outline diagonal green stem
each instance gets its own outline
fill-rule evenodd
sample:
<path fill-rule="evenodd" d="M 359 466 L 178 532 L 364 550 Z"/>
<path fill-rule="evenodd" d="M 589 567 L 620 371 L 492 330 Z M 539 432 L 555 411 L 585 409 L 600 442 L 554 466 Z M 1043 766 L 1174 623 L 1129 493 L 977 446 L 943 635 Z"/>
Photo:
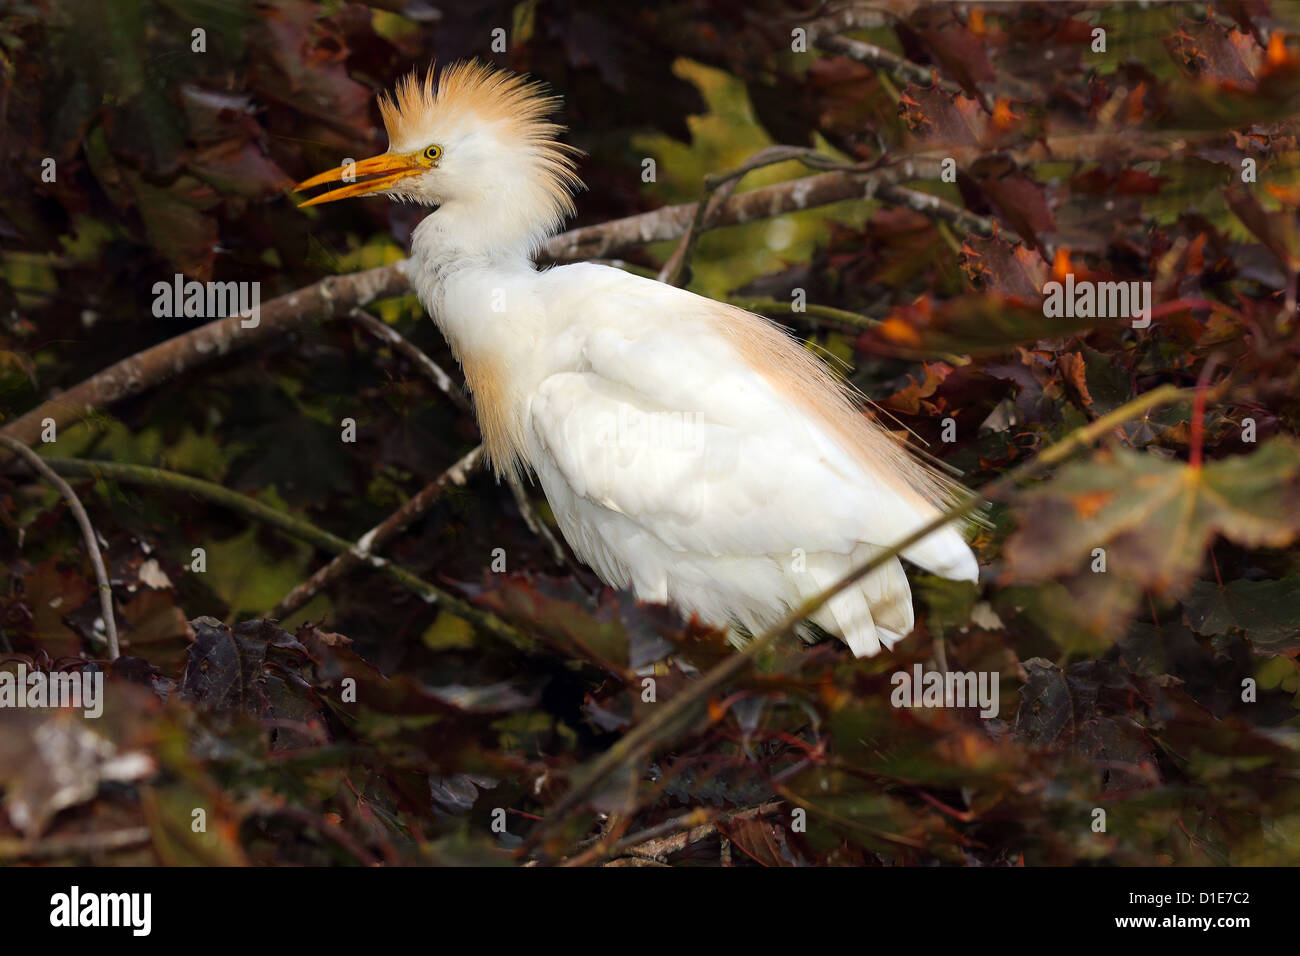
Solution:
<path fill-rule="evenodd" d="M 797 626 L 829 600 L 938 529 L 972 512 L 983 499 L 995 500 L 1013 489 L 1019 482 L 1037 474 L 1120 425 L 1156 407 L 1191 397 L 1191 393 L 1171 385 L 1162 385 L 1077 430 L 1030 460 L 975 491 L 967 494 L 929 522 L 845 575 L 839 581 L 794 609 L 782 622 L 753 640 L 745 648 L 725 660 L 683 690 L 580 771 L 573 784 L 528 837 L 517 852 L 520 856 L 531 851 L 552 828 L 568 816 L 610 774 L 652 752 L 676 731 L 690 724 L 711 694 L 752 666 L 760 654 L 780 639 L 793 634 Z"/>
<path fill-rule="evenodd" d="M 237 492 L 198 478 L 153 467 L 113 462 L 57 458 L 42 458 L 45 463 L 57 473 L 88 476 L 97 480 L 107 478 L 129 483 L 193 494 L 276 528 L 285 533 L 335 554 L 352 552 L 353 544 L 310 523 Z M 534 648 L 533 641 L 508 623 L 437 587 L 398 565 L 374 555 L 361 555 L 362 559 L 432 604 L 437 604 L 481 629 L 523 650 Z"/>

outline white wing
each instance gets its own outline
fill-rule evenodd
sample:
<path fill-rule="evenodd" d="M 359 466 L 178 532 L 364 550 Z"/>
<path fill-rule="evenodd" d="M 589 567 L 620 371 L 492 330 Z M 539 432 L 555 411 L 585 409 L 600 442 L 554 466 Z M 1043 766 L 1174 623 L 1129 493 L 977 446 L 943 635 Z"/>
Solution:
<path fill-rule="evenodd" d="M 936 515 L 934 508 L 859 462 L 744 359 L 734 340 L 710 321 L 711 310 L 729 308 L 687 292 L 610 269 L 584 265 L 581 279 L 585 294 L 571 305 L 561 292 L 548 305 L 549 309 L 582 308 L 588 311 L 561 338 L 568 369 L 546 377 L 533 397 L 527 421 L 535 447 L 531 456 L 570 542 L 608 581 L 634 586 L 642 598 L 666 600 L 675 569 L 659 558 L 665 551 L 685 565 L 708 558 L 724 570 L 728 561 L 765 557 L 790 565 L 803 553 L 809 574 L 795 580 L 800 597 L 810 595 L 877 549 L 890 545 Z M 865 583 L 855 604 L 851 594 L 831 605 L 836 621 L 831 628 L 847 639 L 867 628 L 859 644 L 870 644 L 871 607 L 888 613 L 895 627 L 878 622 L 891 638 L 911 629 L 911 607 L 905 577 L 895 561 Z M 903 553 L 935 574 L 975 578 L 975 559 L 955 528 L 944 529 Z M 897 607 L 899 586 L 907 597 L 905 613 Z"/>

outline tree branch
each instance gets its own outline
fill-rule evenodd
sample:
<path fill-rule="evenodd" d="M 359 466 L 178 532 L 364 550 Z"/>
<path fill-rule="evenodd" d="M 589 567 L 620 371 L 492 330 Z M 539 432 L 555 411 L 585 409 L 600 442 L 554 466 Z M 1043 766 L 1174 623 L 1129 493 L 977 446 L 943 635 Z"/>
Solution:
<path fill-rule="evenodd" d="M 939 179 L 941 156 L 905 158 L 895 164 L 868 172 L 834 171 L 761 187 L 734 195 L 719 207 L 709 228 L 720 228 L 805 210 L 841 201 L 876 197 L 880 187 L 921 179 Z M 685 234 L 696 214 L 698 202 L 658 208 L 646 213 L 568 231 L 549 240 L 544 248 L 546 256 L 558 262 L 612 257 L 626 250 L 650 243 L 680 238 Z"/>
<path fill-rule="evenodd" d="M 876 192 L 878 198 L 892 205 L 902 206 L 932 218 L 947 221 L 962 231 L 988 237 L 994 235 L 994 224 L 993 220 L 968 211 L 947 200 L 935 195 L 897 185 L 885 185 Z M 1019 238 L 1011 229 L 1002 229 L 1001 234 L 1012 241 Z"/>
<path fill-rule="evenodd" d="M 902 80 L 924 86 L 932 86 L 937 82 L 940 88 L 949 93 L 962 93 L 962 87 L 948 80 L 939 78 L 934 70 L 908 60 L 888 50 L 863 41 L 830 33 L 814 35 L 814 44 L 828 53 L 846 56 L 865 65 L 888 72 Z"/>
<path fill-rule="evenodd" d="M 0 433 L 31 446 L 40 436 L 45 418 L 60 427 L 226 354 L 263 343 L 316 320 L 349 314 L 354 308 L 410 292 L 404 262 L 352 274 L 332 276 L 263 304 L 256 327 L 242 328 L 245 319 L 237 315 L 218 319 L 119 361 L 1 427 Z M 721 228 L 853 199 L 876 198 L 915 207 L 914 200 L 891 189 L 906 181 L 939 178 L 938 154 L 902 158 L 886 167 L 867 172 L 833 171 L 742 192 L 720 203 L 707 228 Z M 687 203 L 565 232 L 548 240 L 539 258 L 546 261 L 606 258 L 647 243 L 681 238 L 697 215 L 698 203 Z M 984 219 L 954 213 L 940 200 L 932 211 L 960 227 L 983 231 Z"/>
<path fill-rule="evenodd" d="M 130 827 L 123 829 L 48 837 L 38 841 L 0 840 L 0 860 L 43 860 L 56 859 L 67 856 L 92 856 L 152 843 L 152 833 L 148 827 Z"/>
<path fill-rule="evenodd" d="M 658 281 L 671 285 L 682 286 L 689 279 L 690 261 L 700 234 L 713 226 L 719 210 L 732 196 L 739 183 L 748 173 L 757 169 L 793 160 L 802 162 L 806 166 L 827 170 L 858 171 L 812 149 L 781 145 L 762 148 L 738 167 L 723 174 L 706 176 L 704 194 L 694 207 L 694 213 L 679 243 L 658 275 Z"/>
<path fill-rule="evenodd" d="M 556 564 L 576 574 L 579 568 L 569 556 L 564 546 L 542 519 L 538 515 L 521 478 L 514 470 L 506 472 L 505 479 L 525 523 L 532 533 L 538 536 L 548 547 Z"/>
<path fill-rule="evenodd" d="M 856 333 L 879 326 L 882 321 L 859 313 L 814 303 L 807 303 L 800 309 L 796 309 L 793 302 L 770 297 L 732 296 L 727 299 L 728 303 L 751 312 L 767 315 L 775 314 L 796 316 L 803 315 L 825 321 L 851 333 Z"/>
<path fill-rule="evenodd" d="M 879 326 L 882 321 L 863 314 L 814 303 L 805 303 L 802 309 L 796 309 L 793 302 L 769 297 L 754 297 L 734 296 L 727 299 L 729 303 L 753 312 L 769 316 L 774 315 L 802 316 L 815 319 L 850 335 Z M 962 365 L 966 360 L 961 356 L 945 352 L 934 352 L 934 356 L 952 365 Z"/>
<path fill-rule="evenodd" d="M 0 433 L 30 446 L 41 436 L 43 419 L 50 418 L 59 428 L 107 405 L 140 392 L 217 357 L 272 340 L 315 319 L 333 317 L 361 304 L 398 295 L 410 290 L 405 275 L 394 265 L 346 275 L 332 276 L 261 305 L 257 326 L 243 329 L 244 318 L 238 315 L 222 318 L 141 351 L 106 368 L 4 426 Z"/>
<path fill-rule="evenodd" d="M 260 344 L 315 320 L 344 314 L 361 305 L 409 292 L 404 262 L 352 274 L 333 276 L 263 304 L 257 326 L 244 329 L 239 315 L 219 319 L 123 359 L 0 428 L 0 433 L 30 445 L 39 438 L 45 418 L 61 426 L 225 354 Z M 875 199 L 898 203 L 947 220 L 959 228 L 985 233 L 992 222 L 959 210 L 945 201 L 898 191 L 901 184 L 921 179 L 939 180 L 941 160 L 950 156 L 963 166 L 987 154 L 980 146 L 929 150 L 891 160 L 890 164 L 870 171 L 832 171 L 734 194 L 711 215 L 708 228 L 722 228 L 853 199 Z M 539 258 L 547 262 L 607 258 L 648 243 L 682 238 L 696 217 L 698 203 L 687 203 L 568 231 L 546 241 Z M 1171 158 L 1178 150 L 1170 145 L 1152 144 L 1130 134 L 1106 133 L 1051 137 L 1024 148 L 999 154 L 1022 166 L 1043 161 L 1087 161 L 1106 157 L 1138 160 Z"/>
<path fill-rule="evenodd" d="M 565 860 L 561 865 L 571 867 L 586 865 L 605 857 L 627 855 L 660 861 L 666 856 L 683 850 L 717 832 L 717 824 L 766 816 L 781 809 L 784 804 L 780 799 L 754 807 L 722 813 L 700 808 L 615 841 L 601 840 L 578 856 Z"/>
<path fill-rule="evenodd" d="M 472 415 L 473 409 L 463 390 L 457 386 L 451 376 L 446 372 L 423 351 L 386 323 L 358 306 L 349 311 L 347 318 L 359 327 L 387 344 L 418 367 L 433 384 L 459 409 Z"/>

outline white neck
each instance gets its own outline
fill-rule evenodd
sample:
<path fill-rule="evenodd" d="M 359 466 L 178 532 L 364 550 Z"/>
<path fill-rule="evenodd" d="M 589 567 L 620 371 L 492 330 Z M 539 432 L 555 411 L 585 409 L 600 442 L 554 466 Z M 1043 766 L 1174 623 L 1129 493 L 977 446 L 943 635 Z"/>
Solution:
<path fill-rule="evenodd" d="M 510 352 L 520 334 L 535 331 L 526 327 L 532 311 L 524 305 L 536 271 L 531 258 L 533 240 L 526 234 L 509 235 L 500 216 L 494 219 L 492 205 L 469 205 L 453 201 L 434 211 L 417 225 L 412 238 L 412 260 L 409 273 L 414 289 L 462 362 L 467 351 Z"/>
<path fill-rule="evenodd" d="M 465 374 L 466 384 L 473 394 L 478 421 L 491 458 L 498 472 L 516 467 L 512 464 L 523 457 L 522 426 L 529 390 L 539 382 L 538 343 L 545 338 L 546 311 L 538 301 L 537 272 L 531 260 L 529 244 L 521 241 L 511 245 L 483 242 L 485 223 L 468 221 L 452 203 L 426 217 L 415 229 L 408 273 L 417 294 L 446 339 Z"/>
<path fill-rule="evenodd" d="M 451 264 L 464 261 L 482 263 L 517 263 L 530 261 L 536 242 L 536 231 L 522 228 L 503 213 L 499 205 L 478 203 L 468 204 L 456 199 L 439 207 L 417 225 L 412 238 L 412 255 L 427 257 L 434 264 Z"/>

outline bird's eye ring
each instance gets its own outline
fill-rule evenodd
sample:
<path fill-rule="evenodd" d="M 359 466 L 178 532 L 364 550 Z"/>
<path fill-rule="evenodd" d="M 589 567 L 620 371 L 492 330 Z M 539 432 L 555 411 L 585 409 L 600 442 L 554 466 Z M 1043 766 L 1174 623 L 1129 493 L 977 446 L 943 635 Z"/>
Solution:
<path fill-rule="evenodd" d="M 424 150 L 423 155 L 426 160 L 432 163 L 437 161 L 441 156 L 443 151 L 441 147 L 437 145 L 430 145 Z"/>

